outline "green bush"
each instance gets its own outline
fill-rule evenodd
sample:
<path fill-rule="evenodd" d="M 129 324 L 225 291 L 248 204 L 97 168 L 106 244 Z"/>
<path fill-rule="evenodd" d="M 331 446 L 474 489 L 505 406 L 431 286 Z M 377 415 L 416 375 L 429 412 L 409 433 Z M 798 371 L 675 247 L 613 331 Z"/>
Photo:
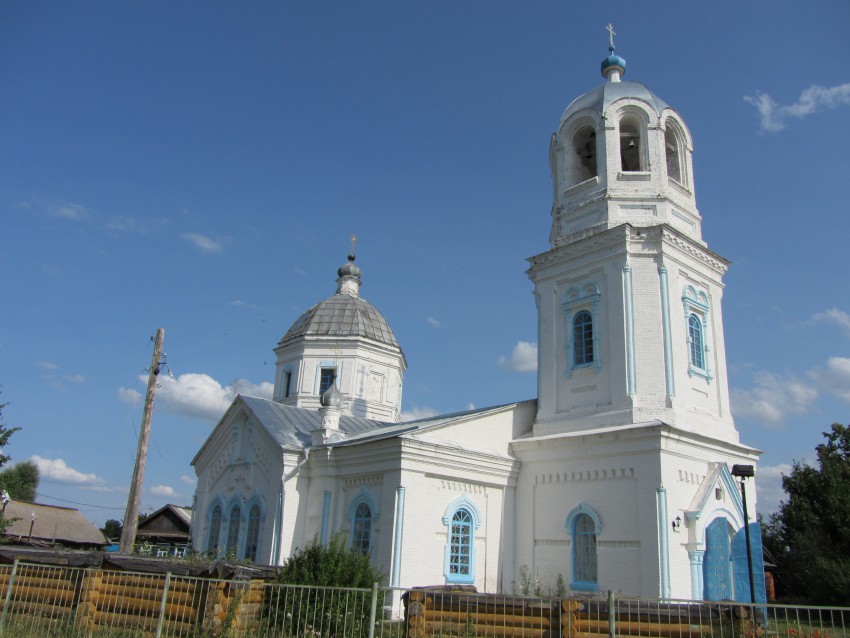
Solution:
<path fill-rule="evenodd" d="M 315 538 L 309 545 L 296 551 L 286 562 L 276 577 L 277 584 L 290 586 L 274 587 L 266 593 L 263 614 L 267 625 L 278 629 L 285 635 L 306 637 L 337 638 L 344 636 L 357 638 L 368 635 L 371 600 L 371 590 L 373 583 L 383 581 L 384 575 L 371 564 L 370 556 L 349 548 L 346 536 L 339 532 L 325 547 Z"/>

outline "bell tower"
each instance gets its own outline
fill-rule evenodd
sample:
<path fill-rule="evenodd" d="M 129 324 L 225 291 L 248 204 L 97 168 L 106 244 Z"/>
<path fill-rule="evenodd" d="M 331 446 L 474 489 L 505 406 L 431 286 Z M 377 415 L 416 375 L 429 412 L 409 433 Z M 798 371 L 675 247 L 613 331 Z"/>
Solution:
<path fill-rule="evenodd" d="M 550 143 L 550 166 L 553 183 L 552 223 L 549 250 L 530 259 L 529 277 L 534 284 L 539 317 L 538 411 L 534 434 L 544 435 L 657 420 L 728 441 L 739 439 L 729 409 L 721 304 L 724 275 L 730 263 L 709 250 L 701 235 L 702 219 L 695 203 L 691 134 L 680 115 L 640 82 L 623 81 L 627 62 L 616 53 L 611 28 L 609 54 L 600 65 L 605 82 L 574 100 L 565 111 Z"/>

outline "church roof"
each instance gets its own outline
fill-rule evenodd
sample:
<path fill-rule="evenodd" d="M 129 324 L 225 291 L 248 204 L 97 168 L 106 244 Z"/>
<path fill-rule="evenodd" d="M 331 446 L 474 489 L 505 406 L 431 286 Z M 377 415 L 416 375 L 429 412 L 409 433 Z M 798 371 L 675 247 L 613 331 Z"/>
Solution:
<path fill-rule="evenodd" d="M 318 410 L 290 406 L 268 399 L 239 395 L 233 404 L 241 402 L 252 415 L 269 433 L 281 447 L 296 450 L 313 447 L 311 432 L 321 426 L 322 418 Z M 412 432 L 438 427 L 469 418 L 477 418 L 491 412 L 497 412 L 517 404 L 511 403 L 503 405 L 494 406 L 441 415 L 400 423 L 378 421 L 340 414 L 339 429 L 347 438 L 332 442 L 334 447 L 357 444 L 382 438 L 389 438 Z"/>
<path fill-rule="evenodd" d="M 395 336 L 385 319 L 377 309 L 364 299 L 343 293 L 337 293 L 312 307 L 301 315 L 292 325 L 277 345 L 281 346 L 297 338 L 305 336 L 340 337 L 358 337 L 370 339 L 389 346 L 400 349 Z"/>
<path fill-rule="evenodd" d="M 285 405 L 269 399 L 240 395 L 236 401 L 241 401 L 254 417 L 282 447 L 292 449 L 301 449 L 312 446 L 311 432 L 321 426 L 322 420 L 321 414 L 317 410 Z M 350 416 L 342 414 L 339 420 L 339 430 L 347 435 L 352 435 L 394 425 L 390 423 Z"/>
<path fill-rule="evenodd" d="M 561 119 L 561 124 L 572 115 L 582 110 L 590 109 L 602 115 L 612 103 L 620 99 L 627 98 L 637 99 L 647 103 L 659 114 L 670 106 L 640 82 L 621 81 L 615 82 L 607 81 L 599 86 L 575 99 L 566 109 Z"/>

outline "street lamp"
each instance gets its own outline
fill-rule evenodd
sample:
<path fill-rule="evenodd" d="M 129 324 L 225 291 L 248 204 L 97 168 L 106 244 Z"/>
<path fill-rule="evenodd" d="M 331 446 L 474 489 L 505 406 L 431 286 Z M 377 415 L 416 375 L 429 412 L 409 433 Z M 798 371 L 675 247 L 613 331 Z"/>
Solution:
<path fill-rule="evenodd" d="M 746 479 L 754 477 L 754 465 L 736 465 L 732 466 L 731 475 L 740 479 L 741 492 L 744 516 L 748 569 L 751 599 L 751 603 L 754 605 L 756 601 L 755 592 L 755 586 L 753 572 L 753 568 L 751 544 L 746 496 L 745 483 Z"/>

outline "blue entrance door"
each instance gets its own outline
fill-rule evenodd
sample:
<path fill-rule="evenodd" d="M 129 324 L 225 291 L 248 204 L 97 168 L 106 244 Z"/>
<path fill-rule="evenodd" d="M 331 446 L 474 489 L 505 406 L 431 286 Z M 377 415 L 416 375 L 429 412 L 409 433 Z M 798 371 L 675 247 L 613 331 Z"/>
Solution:
<path fill-rule="evenodd" d="M 729 527 L 727 519 L 722 517 L 714 520 L 706 529 L 705 536 L 705 552 L 703 566 L 704 599 L 712 601 L 730 600 L 734 598 L 731 574 L 731 562 Z"/>
<path fill-rule="evenodd" d="M 741 602 L 751 602 L 751 592 L 749 584 L 749 569 L 746 542 L 746 531 L 742 528 L 735 535 L 732 541 L 732 560 L 734 575 L 735 600 Z M 766 602 L 763 553 L 760 523 L 755 522 L 749 524 L 752 562 L 756 597 L 755 602 L 762 603 Z"/>

